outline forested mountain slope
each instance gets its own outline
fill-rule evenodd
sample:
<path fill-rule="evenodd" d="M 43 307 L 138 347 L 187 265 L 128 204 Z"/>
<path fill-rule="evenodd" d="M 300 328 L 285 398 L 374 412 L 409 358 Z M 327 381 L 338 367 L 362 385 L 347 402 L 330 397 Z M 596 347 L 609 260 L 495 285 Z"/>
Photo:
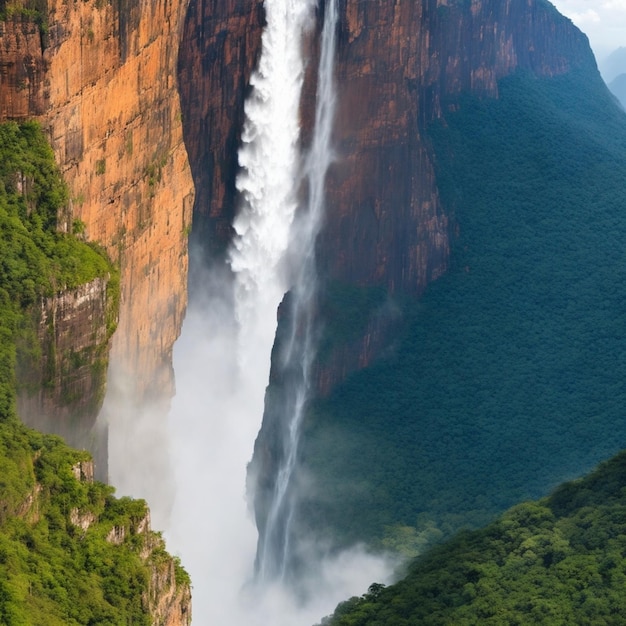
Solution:
<path fill-rule="evenodd" d="M 23 426 L 17 419 L 16 398 L 18 387 L 25 396 L 47 394 L 59 384 L 62 403 L 91 402 L 98 406 L 102 403 L 109 339 L 116 325 L 118 296 L 117 273 L 102 251 L 81 241 L 82 224 L 76 220 L 73 234 L 57 232 L 57 217 L 67 204 L 68 195 L 49 146 L 36 122 L 0 124 L 0 623 L 7 626 L 70 626 L 162 623 L 174 626 L 191 623 L 189 578 L 176 561 L 166 554 L 161 536 L 151 531 L 146 502 L 114 498 L 112 488 L 93 481 L 94 469 L 88 453 L 71 450 L 58 437 L 42 435 Z M 78 300 L 90 299 L 80 289 L 96 279 L 105 282 L 103 316 L 92 315 L 87 344 L 78 344 L 82 337 L 78 327 L 71 328 L 75 348 L 59 354 L 66 328 L 49 310 L 49 304 L 79 292 Z"/>
<path fill-rule="evenodd" d="M 299 522 L 302 529 L 347 543 L 364 540 L 410 552 L 461 527 L 485 524 L 498 512 L 526 498 L 539 497 L 561 482 L 581 474 L 625 445 L 626 310 L 624 244 L 626 229 L 626 117 L 592 67 L 545 79 L 521 72 L 499 81 L 499 98 L 466 95 L 448 102 L 446 117 L 428 128 L 436 158 L 437 183 L 456 230 L 449 272 L 428 288 L 421 300 L 388 295 L 378 290 L 331 285 L 321 311 L 326 311 L 324 333 L 334 342 L 345 340 L 373 313 L 392 316 L 398 329 L 384 356 L 365 370 L 352 374 L 327 397 L 314 402 L 302 431 L 301 466 L 303 493 Z"/>
<path fill-rule="evenodd" d="M 626 597 L 623 592 L 626 576 L 624 521 L 626 517 L 626 453 L 621 453 L 588 477 L 559 487 L 548 499 L 521 504 L 509 510 L 495 522 L 479 531 L 461 533 L 449 542 L 416 559 L 404 580 L 387 588 L 374 583 L 366 595 L 341 603 L 334 615 L 322 621 L 325 626 L 383 626 L 503 624 L 597 625 L 622 624 L 626 613 Z"/>

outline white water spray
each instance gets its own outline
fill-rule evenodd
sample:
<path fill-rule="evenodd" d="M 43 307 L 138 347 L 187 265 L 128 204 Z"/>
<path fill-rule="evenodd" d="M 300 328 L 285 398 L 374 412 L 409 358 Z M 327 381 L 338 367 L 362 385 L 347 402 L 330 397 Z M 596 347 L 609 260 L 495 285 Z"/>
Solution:
<path fill-rule="evenodd" d="M 300 130 L 299 121 L 299 106 L 303 80 L 302 37 L 304 29 L 311 19 L 312 0 L 270 0 L 265 3 L 267 23 L 262 40 L 262 50 L 259 66 L 251 79 L 252 93 L 245 105 L 246 120 L 242 135 L 243 145 L 239 154 L 241 170 L 236 183 L 243 202 L 234 224 L 236 234 L 230 252 L 230 263 L 235 276 L 235 315 L 240 328 L 239 351 L 241 372 L 256 389 L 254 395 L 263 394 L 269 375 L 269 356 L 276 328 L 276 309 L 289 285 L 282 264 L 289 243 L 291 226 L 297 205 L 294 183 L 298 175 Z"/>

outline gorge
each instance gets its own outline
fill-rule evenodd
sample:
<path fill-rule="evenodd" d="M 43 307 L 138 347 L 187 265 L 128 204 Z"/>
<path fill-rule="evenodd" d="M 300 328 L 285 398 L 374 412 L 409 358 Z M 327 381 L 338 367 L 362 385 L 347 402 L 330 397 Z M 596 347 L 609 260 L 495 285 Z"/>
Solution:
<path fill-rule="evenodd" d="M 623 273 L 625 116 L 602 82 L 585 37 L 547 1 L 445 0 L 378 4 L 367 0 L 241 0 L 37 2 L 0 2 L 1 120 L 39 120 L 69 188 L 54 225 L 60 237 L 99 242 L 118 269 L 101 269 L 82 283 L 19 294 L 26 306 L 42 297 L 37 339 L 18 348 L 18 410 L 22 419 L 94 452 L 97 472 L 127 494 L 148 499 L 155 527 L 165 529 L 169 548 L 181 556 L 193 579 L 195 623 L 313 624 L 340 601 L 389 576 L 395 557 L 410 558 L 466 526 L 479 527 L 516 502 L 545 495 L 559 483 L 587 471 L 623 447 Z M 29 218 L 28 177 L 22 172 L 15 184 Z M 189 619 L 188 598 L 183 593 L 171 620 Z M 107 396 L 101 404 L 108 357 Z"/>

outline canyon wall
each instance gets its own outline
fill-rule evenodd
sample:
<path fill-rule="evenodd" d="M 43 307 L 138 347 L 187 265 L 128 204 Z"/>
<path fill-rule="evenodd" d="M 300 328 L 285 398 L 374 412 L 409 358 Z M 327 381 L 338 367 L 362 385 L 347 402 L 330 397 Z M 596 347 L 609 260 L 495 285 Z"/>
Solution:
<path fill-rule="evenodd" d="M 187 4 L 185 0 L 123 0 L 119 2 L 49 0 L 46 13 L 36 23 L 29 12 L 17 10 L 0 25 L 0 120 L 38 118 L 47 132 L 70 191 L 71 202 L 59 225 L 63 231 L 79 226 L 89 240 L 99 242 L 121 269 L 121 293 L 119 325 L 112 342 L 111 363 L 126 397 L 140 403 L 145 397 L 168 399 L 173 391 L 171 352 L 182 323 L 186 303 L 187 245 L 193 202 L 193 184 L 183 139 L 176 73 L 179 43 Z"/>
<path fill-rule="evenodd" d="M 363 0 L 342 1 L 337 67 L 338 112 L 336 122 L 337 161 L 331 169 L 328 182 L 326 222 L 318 243 L 320 272 L 327 280 L 363 287 L 381 286 L 392 294 L 420 295 L 429 283 L 446 272 L 457 227 L 453 218 L 442 205 L 435 175 L 435 156 L 425 134 L 428 124 L 441 117 L 463 91 L 490 97 L 498 97 L 498 80 L 516 71 L 527 71 L 539 76 L 557 75 L 594 62 L 584 35 L 544 0 L 512 1 L 474 0 L 470 3 L 441 0 L 380 5 Z M 381 309 L 374 311 L 362 336 L 335 347 L 324 363 L 317 368 L 317 391 L 326 393 L 353 369 L 365 367 L 384 349 L 395 324 L 392 307 L 387 307 L 388 315 Z"/>
<path fill-rule="evenodd" d="M 317 243 L 318 270 L 322 279 L 320 322 L 323 352 L 315 365 L 315 395 L 326 395 L 352 371 L 366 367 L 392 346 L 394 330 L 402 324 L 399 302 L 422 295 L 427 286 L 448 271 L 458 225 L 441 198 L 436 175 L 436 156 L 427 134 L 428 125 L 456 107 L 463 92 L 486 98 L 498 98 L 498 80 L 518 71 L 541 77 L 555 76 L 595 64 L 585 36 L 544 0 L 520 2 L 492 0 L 377 3 L 366 0 L 340 0 L 340 21 L 336 63 L 337 107 L 334 142 L 337 157 L 328 174 L 325 223 Z M 271 401 L 288 382 L 272 374 L 264 419 L 249 472 L 253 488 L 258 528 L 264 528 L 286 448 L 284 427 L 271 409 Z M 305 148 L 309 135 L 315 89 L 309 81 L 316 75 L 309 68 L 303 110 Z M 380 289 L 388 295 L 380 301 L 366 295 Z M 293 494 L 298 493 L 297 478 L 292 483 Z M 324 334 L 332 339 L 324 346 Z M 343 314 L 351 309 L 352 319 Z M 364 305 L 376 301 L 370 310 Z M 313 44 L 312 66 L 316 56 Z"/>
<path fill-rule="evenodd" d="M 434 156 L 424 133 L 427 124 L 440 117 L 453 97 L 466 90 L 497 98 L 497 80 L 520 69 L 540 76 L 560 74 L 593 61 L 584 36 L 545 0 L 512 1 L 478 0 L 459 2 L 448 0 L 379 4 L 364 0 L 341 0 L 337 65 L 338 110 L 335 126 L 336 160 L 328 175 L 326 221 L 318 242 L 318 266 L 324 279 L 361 287 L 379 286 L 391 293 L 421 294 L 427 285 L 446 271 L 456 224 L 442 207 L 434 171 Z M 262 16 L 261 3 L 191 1 L 178 65 L 185 134 L 197 190 L 193 235 L 205 250 L 222 251 L 230 236 L 235 203 L 236 150 L 239 145 L 248 80 L 259 53 Z M 318 371 L 318 389 L 327 391 L 352 368 L 366 366 L 386 343 L 379 333 L 393 325 L 381 321 L 378 312 L 360 338 L 337 350 Z M 303 145 L 306 150 L 314 111 L 317 39 L 311 36 L 308 44 L 311 60 L 307 68 L 302 107 Z M 318 33 L 324 8 L 323 1 L 318 11 Z"/>
<path fill-rule="evenodd" d="M 337 158 L 329 179 L 327 221 L 320 243 L 320 267 L 329 278 L 364 285 L 381 284 L 388 288 L 417 294 L 447 269 L 452 224 L 440 204 L 430 148 L 422 136 L 426 125 L 441 115 L 448 97 L 467 90 L 497 97 L 497 80 L 519 69 L 542 75 L 555 75 L 591 61 L 585 51 L 585 37 L 544 0 L 512 1 L 474 0 L 470 3 L 439 0 L 381 5 L 364 0 L 340 1 L 339 49 L 336 65 L 339 107 L 335 130 Z M 259 53 L 262 16 L 261 3 L 195 1 L 191 3 L 183 40 L 179 67 L 185 134 L 198 191 L 195 228 L 212 238 L 209 244 L 221 249 L 229 236 L 235 198 L 236 151 L 239 144 L 248 80 Z M 312 58 L 307 70 L 302 113 L 305 147 L 313 118 L 317 43 L 313 38 L 309 45 Z"/>
<path fill-rule="evenodd" d="M 109 288 L 110 277 L 96 279 L 75 289 L 62 291 L 51 297 L 43 299 L 38 310 L 34 311 L 34 325 L 37 330 L 36 347 L 23 348 L 18 363 L 17 377 L 19 382 L 18 413 L 26 424 L 59 435 L 81 448 L 95 447 L 90 420 L 85 420 L 83 416 L 95 416 L 101 407 L 106 387 L 106 375 L 111 334 L 115 327 L 116 313 L 116 302 Z"/>
<path fill-rule="evenodd" d="M 447 269 L 452 231 L 450 219 L 441 205 L 433 168 L 433 153 L 423 134 L 427 124 L 440 116 L 448 98 L 467 90 L 497 98 L 497 80 L 517 70 L 527 70 L 539 75 L 557 75 L 589 60 L 581 52 L 584 36 L 543 0 L 513 1 L 475 0 L 466 3 L 447 0 L 378 4 L 363 0 L 348 0 L 341 3 L 341 22 L 337 65 L 338 105 L 336 136 L 338 157 L 329 182 L 327 221 L 320 243 L 320 260 L 324 273 L 334 280 L 365 285 L 382 284 L 390 290 L 417 294 Z"/>

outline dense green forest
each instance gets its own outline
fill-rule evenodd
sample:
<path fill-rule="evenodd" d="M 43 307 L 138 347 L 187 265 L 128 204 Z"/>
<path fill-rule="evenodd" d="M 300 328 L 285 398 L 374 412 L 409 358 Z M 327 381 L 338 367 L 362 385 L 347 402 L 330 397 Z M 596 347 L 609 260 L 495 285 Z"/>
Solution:
<path fill-rule="evenodd" d="M 323 620 L 324 626 L 495 625 L 622 625 L 626 614 L 626 557 L 626 453 L 621 453 L 588 477 L 559 487 L 549 498 L 517 505 L 483 530 L 462 532 L 446 544 L 437 547 L 415 560 L 405 580 L 386 588 L 379 584 L 373 584 L 366 595 L 341 603 L 333 616 Z"/>
<path fill-rule="evenodd" d="M 519 73 L 499 82 L 499 99 L 464 96 L 428 131 L 437 157 L 436 167 L 441 196 L 459 234 L 454 240 L 450 272 L 430 286 L 419 302 L 394 294 L 395 312 L 402 311 L 403 325 L 387 353 L 368 369 L 353 374 L 326 398 L 315 401 L 303 426 L 299 476 L 308 489 L 300 504 L 299 527 L 347 543 L 360 541 L 413 554 L 465 527 L 480 527 L 517 502 L 544 495 L 557 485 L 582 474 L 626 446 L 626 358 L 626 118 L 595 70 L 549 78 Z M 328 290 L 326 308 L 351 312 L 340 303 L 341 285 Z M 354 322 L 335 315 L 344 328 L 361 326 L 363 311 L 354 311 Z M 331 315 L 325 320 L 327 336 L 340 337 L 342 332 Z M 375 306 L 377 300 L 366 295 L 361 299 Z"/>
<path fill-rule="evenodd" d="M 147 514 L 145 501 L 113 498 L 113 488 L 100 483 L 77 479 L 73 470 L 88 458 L 88 454 L 70 449 L 57 437 L 39 434 L 10 419 L 0 423 L 0 623 L 6 626 L 118 626 L 128 624 L 149 626 L 152 622 L 149 610 L 149 583 L 154 569 L 167 571 L 171 560 L 159 535 L 143 528 Z M 188 583 L 187 575 L 176 562 L 177 583 Z"/>
<path fill-rule="evenodd" d="M 57 233 L 57 217 L 68 201 L 68 194 L 45 137 L 37 123 L 8 123 L 0 125 L 0 623 L 6 626 L 64 626 L 149 624 L 148 590 L 151 571 L 170 562 L 159 536 L 141 527 L 148 513 L 144 502 L 113 498 L 113 488 L 87 480 L 79 480 L 81 463 L 87 462 L 88 454 L 70 449 L 57 437 L 43 435 L 24 427 L 17 418 L 15 369 L 18 349 L 39 350 L 34 327 L 41 298 L 103 276 L 110 276 L 114 292 L 116 272 L 101 250 L 80 240 L 81 223 L 74 223 L 75 234 Z M 188 582 L 184 571 L 176 564 L 179 582 Z"/>

